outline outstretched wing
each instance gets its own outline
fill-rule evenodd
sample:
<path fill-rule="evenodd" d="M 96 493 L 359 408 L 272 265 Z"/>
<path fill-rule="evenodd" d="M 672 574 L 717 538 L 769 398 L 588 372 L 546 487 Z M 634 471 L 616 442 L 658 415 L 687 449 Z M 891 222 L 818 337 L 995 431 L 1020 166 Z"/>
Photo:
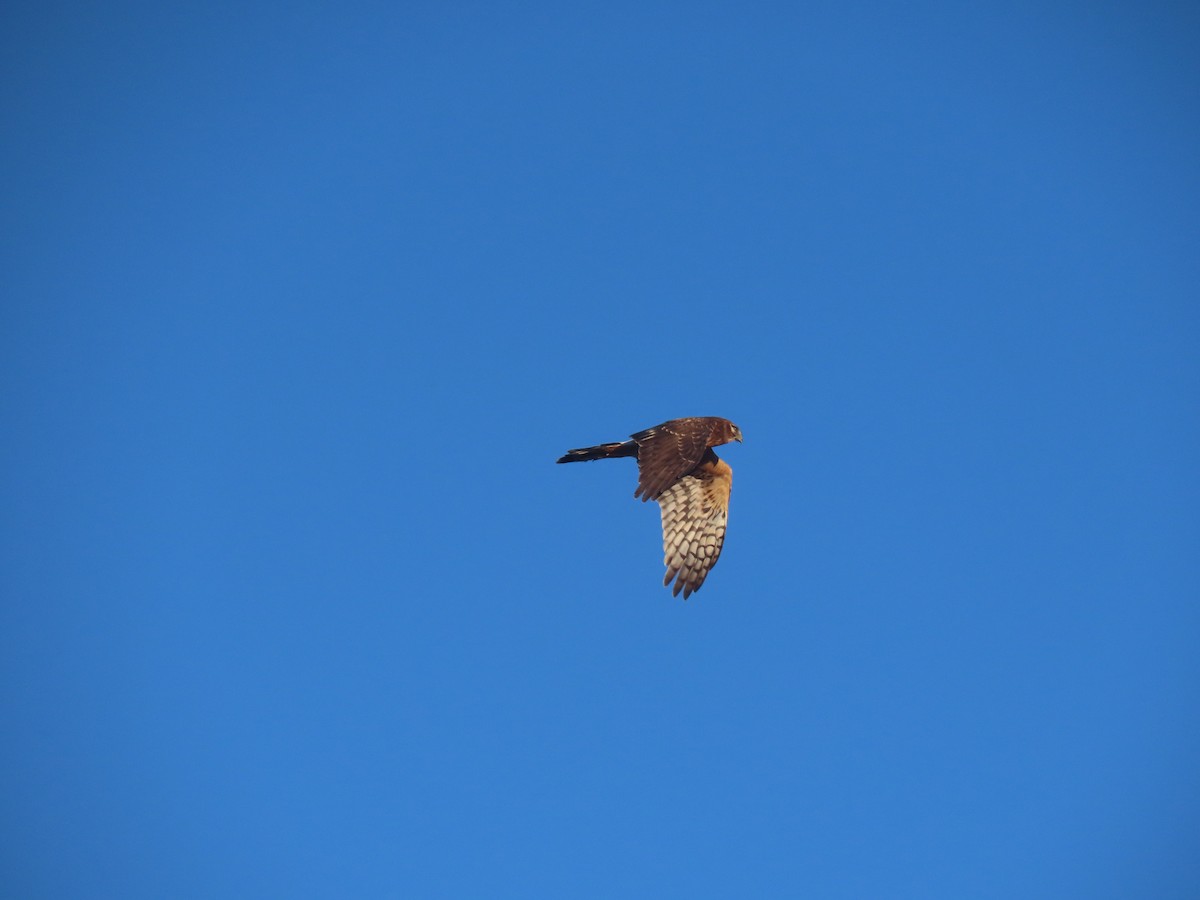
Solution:
<path fill-rule="evenodd" d="M 667 567 L 663 585 L 669 585 L 674 578 L 673 596 L 683 591 L 684 600 L 699 589 L 720 555 L 725 535 L 731 486 L 731 468 L 710 452 L 704 464 L 663 491 L 658 499 L 661 509 L 664 549 L 664 563 Z"/>
<path fill-rule="evenodd" d="M 673 420 L 631 436 L 638 446 L 639 484 L 634 496 L 643 500 L 658 499 L 663 492 L 700 463 L 709 445 L 712 429 L 710 420 L 699 418 Z"/>

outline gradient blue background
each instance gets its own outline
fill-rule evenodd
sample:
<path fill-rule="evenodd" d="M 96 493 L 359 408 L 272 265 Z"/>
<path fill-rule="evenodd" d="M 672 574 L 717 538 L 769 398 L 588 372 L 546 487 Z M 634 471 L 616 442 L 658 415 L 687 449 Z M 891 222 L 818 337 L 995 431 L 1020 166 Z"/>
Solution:
<path fill-rule="evenodd" d="M 434 897 L 1195 898 L 1200 882 L 1200 303 L 1200 15 L 1191 4 L 584 3 L 68 4 L 6 3 L 0 35 L 2 140 L 2 709 L 0 873 L 6 896 L 27 898 Z M 554 466 L 559 453 L 683 415 L 729 416 L 747 436 L 723 454 L 735 470 L 729 537 L 719 567 L 686 605 L 663 590 L 658 509 L 632 501 L 633 463 Z"/>

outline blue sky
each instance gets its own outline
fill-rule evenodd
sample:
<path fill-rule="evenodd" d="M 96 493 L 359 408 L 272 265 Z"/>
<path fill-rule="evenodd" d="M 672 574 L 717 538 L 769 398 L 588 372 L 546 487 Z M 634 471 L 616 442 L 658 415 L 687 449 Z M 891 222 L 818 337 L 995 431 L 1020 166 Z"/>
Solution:
<path fill-rule="evenodd" d="M 1200 473 L 1200 306 L 1200 17 L 1183 3 L 853 4 L 7 4 L 0 33 L 3 203 L 0 439 L 0 706 L 4 719 L 0 872 L 8 895 L 33 898 L 290 897 L 1193 897 L 1200 874 Z M 726 552 L 702 590 L 685 603 L 663 590 L 658 509 L 634 501 L 632 461 L 555 467 L 559 453 L 685 415 L 728 416 L 747 437 L 722 453 L 735 470 Z"/>

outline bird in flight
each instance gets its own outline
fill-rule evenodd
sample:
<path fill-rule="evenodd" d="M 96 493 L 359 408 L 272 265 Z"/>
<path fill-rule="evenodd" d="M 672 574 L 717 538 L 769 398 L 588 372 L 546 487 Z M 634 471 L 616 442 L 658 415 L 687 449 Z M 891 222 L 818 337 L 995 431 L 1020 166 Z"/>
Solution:
<path fill-rule="evenodd" d="M 742 442 L 742 431 L 730 421 L 717 417 L 691 417 L 671 420 L 631 435 L 631 440 L 570 450 L 556 461 L 564 463 L 633 456 L 638 462 L 640 479 L 633 497 L 660 503 L 666 571 L 663 584 L 668 587 L 674 578 L 673 596 L 683 592 L 684 600 L 700 588 L 721 553 L 726 529 L 732 474 L 730 466 L 718 458 L 711 448 L 734 441 Z"/>

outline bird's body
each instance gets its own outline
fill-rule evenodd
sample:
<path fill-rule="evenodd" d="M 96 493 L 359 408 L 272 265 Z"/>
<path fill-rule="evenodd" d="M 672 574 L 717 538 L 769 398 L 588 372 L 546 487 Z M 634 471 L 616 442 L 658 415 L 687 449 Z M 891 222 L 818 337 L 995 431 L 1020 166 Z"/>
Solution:
<path fill-rule="evenodd" d="M 730 466 L 718 458 L 711 448 L 743 438 L 740 429 L 730 421 L 716 417 L 693 417 L 671 420 L 632 435 L 630 440 L 571 450 L 556 461 L 561 463 L 610 458 L 635 457 L 639 464 L 639 481 L 634 496 L 660 503 L 664 543 L 664 562 L 667 567 L 664 586 L 675 580 L 673 595 L 682 592 L 685 599 L 700 587 L 721 553 L 726 528 L 732 473 Z"/>

